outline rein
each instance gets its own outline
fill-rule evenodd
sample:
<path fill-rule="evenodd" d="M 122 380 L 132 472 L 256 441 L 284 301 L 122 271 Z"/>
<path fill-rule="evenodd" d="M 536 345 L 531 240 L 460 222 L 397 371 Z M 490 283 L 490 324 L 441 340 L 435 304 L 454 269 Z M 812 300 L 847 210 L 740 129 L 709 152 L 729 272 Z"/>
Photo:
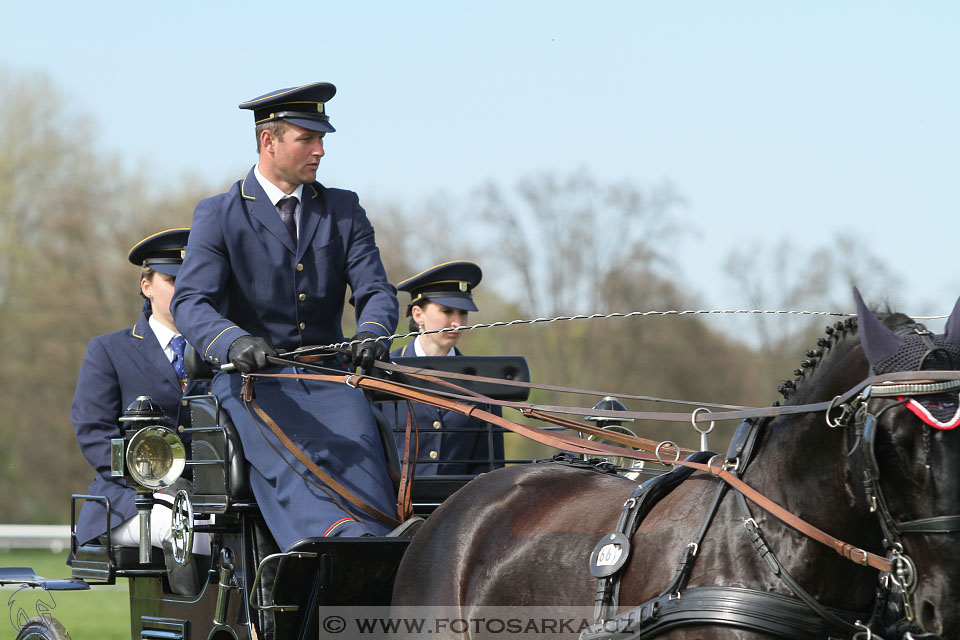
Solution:
<path fill-rule="evenodd" d="M 699 407 L 713 407 L 730 409 L 722 412 L 694 411 L 690 413 L 625 411 L 537 404 L 522 402 L 500 401 L 482 397 L 482 402 L 515 409 L 522 412 L 546 412 L 579 415 L 588 415 L 613 419 L 628 419 L 685 422 L 705 422 L 723 420 L 742 420 L 750 418 L 770 418 L 786 415 L 826 411 L 846 402 L 858 395 L 866 387 L 901 382 L 916 382 L 916 372 L 897 372 L 868 377 L 844 393 L 830 401 L 798 405 L 762 407 L 758 408 L 700 402 L 693 402 L 646 396 L 635 396 L 549 385 L 543 385 L 511 380 L 429 370 L 390 363 L 375 362 L 375 367 L 389 371 L 394 371 L 421 378 L 428 373 L 435 378 L 465 379 L 531 389 L 600 396 L 615 395 L 619 398 L 671 403 L 695 404 Z M 925 371 L 923 381 L 960 381 L 960 371 Z M 470 401 L 478 398 L 476 393 L 463 394 L 435 391 L 434 394 Z M 295 366 L 304 365 L 286 360 L 270 359 L 274 363 Z"/>
<path fill-rule="evenodd" d="M 260 377 L 303 379 L 343 383 L 356 388 L 375 390 L 481 419 L 551 447 L 592 456 L 601 455 L 625 457 L 674 466 L 688 467 L 716 476 L 763 509 L 797 531 L 829 547 L 848 560 L 886 572 L 894 571 L 895 561 L 859 548 L 836 538 L 791 513 L 744 482 L 730 471 L 736 469 L 736 464 L 725 461 L 718 455 L 704 463 L 681 460 L 681 456 L 693 453 L 670 443 L 671 452 L 676 452 L 674 461 L 665 461 L 661 453 L 664 444 L 641 438 L 599 430 L 604 438 L 642 449 L 637 451 L 571 436 L 548 432 L 508 420 L 472 405 L 441 397 L 445 392 L 429 393 L 413 387 L 360 374 L 274 374 L 254 373 L 245 375 L 252 391 L 253 379 Z M 822 411 L 833 408 L 860 394 L 863 389 L 890 382 L 907 382 L 912 385 L 925 384 L 929 381 L 960 380 L 960 371 L 924 371 L 924 381 L 917 381 L 915 372 L 899 372 L 869 377 L 841 395 L 828 402 L 708 414 L 709 419 L 753 418 Z M 527 403 L 500 402 L 463 389 L 467 394 L 452 394 L 467 400 L 524 409 L 524 415 L 544 419 L 538 411 L 550 411 L 552 407 Z M 651 412 L 593 411 L 589 412 L 616 417 L 641 417 L 651 419 L 670 419 L 662 416 L 675 416 L 677 420 L 697 420 L 697 415 Z M 395 370 L 434 382 L 439 372 L 431 371 L 429 376 L 414 368 L 392 365 Z M 271 357 L 271 363 L 311 368 L 312 366 Z M 581 423 L 561 423 L 587 433 L 596 428 Z M 516 382 L 490 379 L 497 383 Z"/>

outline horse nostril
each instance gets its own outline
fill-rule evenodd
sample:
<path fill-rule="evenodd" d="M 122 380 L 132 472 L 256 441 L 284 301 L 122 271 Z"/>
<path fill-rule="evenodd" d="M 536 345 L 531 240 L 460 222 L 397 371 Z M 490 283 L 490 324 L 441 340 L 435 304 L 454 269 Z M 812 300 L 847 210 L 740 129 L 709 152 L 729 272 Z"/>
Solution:
<path fill-rule="evenodd" d="M 929 600 L 924 600 L 919 609 L 919 621 L 923 630 L 928 633 L 941 634 L 942 630 L 942 626 L 935 609 L 934 605 Z"/>

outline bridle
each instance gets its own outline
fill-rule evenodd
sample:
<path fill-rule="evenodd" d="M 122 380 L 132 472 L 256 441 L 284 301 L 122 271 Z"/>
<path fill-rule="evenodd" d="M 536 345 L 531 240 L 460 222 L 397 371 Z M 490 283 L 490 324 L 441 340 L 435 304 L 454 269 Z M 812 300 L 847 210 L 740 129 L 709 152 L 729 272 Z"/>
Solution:
<path fill-rule="evenodd" d="M 857 439 L 849 455 L 859 452 L 863 468 L 863 487 L 870 512 L 876 513 L 883 536 L 883 544 L 894 566 L 888 576 L 903 594 L 904 614 L 910 622 L 916 617 L 911 597 L 918 583 L 916 565 L 904 552 L 902 541 L 903 534 L 942 534 L 960 532 L 960 514 L 944 515 L 901 522 L 897 522 L 891 512 L 880 485 L 881 470 L 875 453 L 875 442 L 880 417 L 889 410 L 906 404 L 912 396 L 933 394 L 960 389 L 960 380 L 933 382 L 925 379 L 897 384 L 874 385 L 864 388 L 862 392 L 842 408 L 842 414 L 839 420 L 831 421 L 828 411 L 827 422 L 831 427 L 853 427 Z M 871 405 L 875 400 L 895 398 L 895 402 L 888 403 L 875 412 L 871 412 Z"/>

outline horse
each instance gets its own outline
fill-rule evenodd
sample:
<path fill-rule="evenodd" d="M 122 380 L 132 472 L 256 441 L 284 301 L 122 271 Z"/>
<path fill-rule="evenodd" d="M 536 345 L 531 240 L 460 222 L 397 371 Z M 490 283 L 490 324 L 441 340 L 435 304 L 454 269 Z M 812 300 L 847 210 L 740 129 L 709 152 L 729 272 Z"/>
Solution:
<path fill-rule="evenodd" d="M 480 607 L 588 606 L 597 614 L 589 627 L 579 629 L 583 638 L 925 638 L 960 639 L 960 548 L 956 536 L 960 523 L 960 466 L 960 433 L 942 423 L 928 428 L 915 411 L 919 394 L 950 388 L 933 397 L 941 413 L 957 408 L 957 380 L 902 388 L 902 396 L 879 393 L 890 386 L 876 383 L 843 404 L 837 400 L 870 376 L 924 368 L 911 378 L 925 380 L 933 369 L 954 371 L 960 366 L 960 300 L 948 320 L 945 334 L 934 336 L 904 314 L 873 314 L 855 290 L 859 316 L 828 327 L 794 379 L 782 383 L 783 411 L 771 419 L 746 419 L 738 429 L 727 455 L 667 484 L 625 536 L 623 565 L 610 577 L 599 567 L 603 544 L 623 524 L 631 499 L 643 494 L 634 481 L 574 465 L 551 463 L 512 466 L 481 475 L 444 502 L 414 537 L 397 570 L 392 606 L 450 606 L 466 615 Z M 795 529 L 736 490 L 726 490 L 714 471 L 722 467 L 788 512 L 842 542 L 845 555 Z M 884 572 L 867 564 L 867 557 L 885 559 Z M 804 405 L 819 405 L 818 411 L 788 411 Z M 616 620 L 618 636 L 603 627 Z"/>

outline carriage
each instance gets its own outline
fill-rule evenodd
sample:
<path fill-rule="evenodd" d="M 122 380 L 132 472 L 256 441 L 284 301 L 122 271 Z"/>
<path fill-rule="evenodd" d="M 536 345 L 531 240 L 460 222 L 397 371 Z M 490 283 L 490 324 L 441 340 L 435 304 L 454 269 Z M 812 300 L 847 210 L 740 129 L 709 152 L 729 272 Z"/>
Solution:
<path fill-rule="evenodd" d="M 114 545 L 108 533 L 91 543 L 78 545 L 75 530 L 71 534 L 72 577 L 48 580 L 27 568 L 0 569 L 0 584 L 24 585 L 49 591 L 84 590 L 114 584 L 125 578 L 128 583 L 131 613 L 131 638 L 144 639 L 244 640 L 254 638 L 318 638 L 317 607 L 355 604 L 389 605 L 396 570 L 410 537 L 309 538 L 282 552 L 263 522 L 249 485 L 249 470 L 236 429 L 214 395 L 185 396 L 184 402 L 191 416 L 189 451 L 150 399 L 144 396 L 128 408 L 121 421 L 126 428 L 124 440 L 112 442 L 114 474 L 124 476 L 130 486 L 137 487 L 144 507 L 142 518 L 150 518 L 153 490 L 172 485 L 187 468 L 192 472 L 192 491 L 178 490 L 171 506 L 173 541 L 172 555 L 149 545 L 149 525 L 141 529 L 141 548 Z M 524 357 L 467 357 L 417 358 L 417 367 L 520 381 L 530 380 Z M 428 517 L 442 502 L 474 477 L 467 475 L 439 475 L 414 478 L 411 503 L 416 516 Z M 21 622 L 18 638 L 61 640 L 69 634 L 47 610 Z M 399 461 L 391 424 L 381 412 L 375 411 L 387 462 L 399 472 Z M 495 399 L 524 400 L 527 390 L 481 382 L 471 385 L 474 391 Z M 210 555 L 192 555 L 192 538 L 201 533 L 212 535 Z M 71 498 L 71 522 L 75 525 L 79 508 L 86 499 L 107 502 L 107 497 L 77 494 Z M 197 358 L 187 357 L 192 380 L 209 374 Z M 372 404 L 388 399 L 387 395 L 367 393 Z M 394 362 L 403 367 L 404 358 Z"/>
<path fill-rule="evenodd" d="M 173 505 L 176 567 L 167 567 L 151 550 L 115 548 L 109 543 L 74 548 L 73 578 L 56 581 L 6 569 L 0 581 L 51 589 L 83 589 L 128 578 L 133 638 L 329 638 L 345 631 L 322 625 L 319 614 L 327 608 L 445 606 L 465 614 L 489 607 L 589 606 L 593 615 L 573 636 L 588 640 L 668 638 L 885 638 L 960 638 L 960 615 L 953 606 L 959 582 L 955 536 L 960 530 L 960 434 L 960 311 L 954 309 L 944 334 L 936 336 L 903 315 L 878 319 L 858 300 L 859 318 L 831 325 L 793 382 L 782 386 L 785 404 L 699 415 L 656 413 L 655 419 L 743 419 L 725 456 L 702 451 L 683 458 L 680 448 L 616 432 L 595 432 L 616 445 L 534 435 L 569 450 L 668 463 L 674 470 L 637 483 L 609 465 L 568 458 L 537 465 L 515 465 L 475 478 L 420 478 L 412 491 L 414 510 L 428 519 L 414 538 L 309 538 L 282 552 L 271 541 L 246 486 L 244 462 L 235 433 L 213 397 L 192 398 L 194 492 L 178 493 Z M 489 370 L 480 385 L 500 376 L 510 383 L 479 392 L 494 399 L 524 389 L 514 361 L 508 375 Z M 40 618 L 23 627 L 20 638 L 65 638 L 55 624 Z M 212 533 L 216 541 L 210 556 L 190 556 L 192 533 Z M 415 637 L 484 637 L 468 627 Z M 117 458 L 137 447 L 137 430 L 118 446 Z M 193 564 L 197 586 L 174 575 Z M 571 420 L 553 418 L 554 425 L 577 428 Z M 652 418 L 651 414 L 624 412 L 623 417 Z"/>

